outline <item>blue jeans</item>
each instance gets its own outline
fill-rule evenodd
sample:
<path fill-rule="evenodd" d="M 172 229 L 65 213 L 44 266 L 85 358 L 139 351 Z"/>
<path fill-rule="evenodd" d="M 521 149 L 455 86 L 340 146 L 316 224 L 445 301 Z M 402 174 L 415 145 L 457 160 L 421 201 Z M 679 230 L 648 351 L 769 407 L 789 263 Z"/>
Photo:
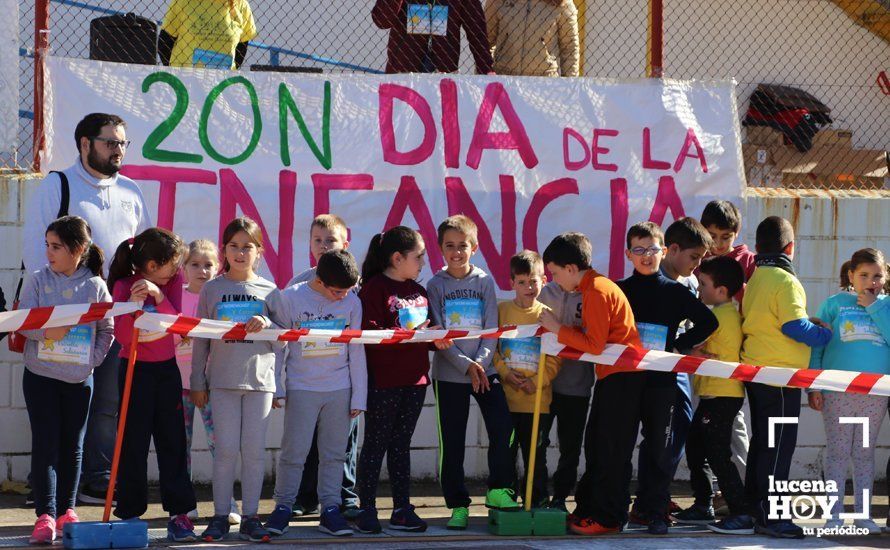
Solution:
<path fill-rule="evenodd" d="M 25 368 L 22 385 L 32 432 L 31 470 L 30 481 L 34 498 L 36 516 L 47 514 L 54 518 L 75 506 L 77 488 L 80 475 L 84 436 L 93 388 L 93 376 L 80 383 L 69 383 L 35 374 Z"/>
<path fill-rule="evenodd" d="M 83 448 L 83 466 L 82 479 L 84 486 L 91 485 L 102 491 L 106 488 L 109 480 L 116 435 L 119 404 L 119 394 L 118 377 L 120 344 L 115 340 L 104 360 L 94 371 L 93 376 L 94 390 Z"/>

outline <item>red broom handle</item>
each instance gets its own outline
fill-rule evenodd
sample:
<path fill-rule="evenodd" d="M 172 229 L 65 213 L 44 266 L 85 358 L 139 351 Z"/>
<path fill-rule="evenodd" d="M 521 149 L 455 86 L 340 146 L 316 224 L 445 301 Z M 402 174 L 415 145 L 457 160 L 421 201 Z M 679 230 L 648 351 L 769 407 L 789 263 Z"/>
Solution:
<path fill-rule="evenodd" d="M 137 352 L 139 329 L 134 326 L 128 358 L 128 362 L 124 388 L 121 403 L 114 450 L 108 487 L 106 493 L 103 517 L 103 522 L 108 522 L 110 518 L 112 504 L 125 428 Z M 138 318 L 139 312 L 134 316 Z"/>

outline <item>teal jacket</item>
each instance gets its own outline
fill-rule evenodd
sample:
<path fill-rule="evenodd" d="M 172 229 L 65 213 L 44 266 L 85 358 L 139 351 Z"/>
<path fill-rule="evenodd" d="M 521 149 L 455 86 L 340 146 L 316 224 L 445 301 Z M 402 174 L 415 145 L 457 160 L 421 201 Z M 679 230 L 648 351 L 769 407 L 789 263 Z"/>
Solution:
<path fill-rule="evenodd" d="M 877 301 L 866 308 L 857 304 L 857 295 L 846 292 L 842 292 L 829 297 L 821 306 L 817 316 L 831 326 L 833 332 L 831 341 L 825 346 L 812 349 L 810 364 L 810 369 L 828 369 L 885 374 L 890 374 L 890 298 L 880 294 Z"/>

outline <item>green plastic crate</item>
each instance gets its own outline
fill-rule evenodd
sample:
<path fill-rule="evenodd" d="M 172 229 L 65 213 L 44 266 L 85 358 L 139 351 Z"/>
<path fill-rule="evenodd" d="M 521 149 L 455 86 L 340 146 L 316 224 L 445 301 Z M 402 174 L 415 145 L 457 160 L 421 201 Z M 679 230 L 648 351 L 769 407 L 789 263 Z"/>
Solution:
<path fill-rule="evenodd" d="M 501 536 L 531 536 L 533 531 L 533 516 L 531 512 L 521 510 L 513 511 L 496 510 L 492 508 L 488 515 L 488 529 L 491 534 Z"/>
<path fill-rule="evenodd" d="M 533 517 L 533 534 L 536 536 L 560 536 L 566 534 L 566 512 L 556 509 L 535 509 L 532 511 Z"/>

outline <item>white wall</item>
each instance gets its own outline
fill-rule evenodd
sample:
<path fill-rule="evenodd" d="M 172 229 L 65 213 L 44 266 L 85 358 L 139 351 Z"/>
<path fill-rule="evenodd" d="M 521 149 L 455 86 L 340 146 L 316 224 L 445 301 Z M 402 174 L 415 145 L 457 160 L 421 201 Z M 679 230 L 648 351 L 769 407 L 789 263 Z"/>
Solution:
<path fill-rule="evenodd" d="M 753 242 L 753 230 L 758 220 L 770 215 L 781 215 L 792 221 L 796 229 L 798 244 L 795 262 L 800 278 L 807 291 L 810 314 L 814 314 L 820 303 L 836 289 L 838 266 L 856 250 L 870 245 L 890 253 L 890 195 L 878 193 L 811 192 L 807 197 L 770 188 L 768 190 L 750 190 L 745 207 L 745 242 Z M 29 469 L 30 438 L 28 421 L 21 389 L 22 366 L 19 355 L 9 353 L 4 341 L 0 347 L 0 428 L 0 479 L 23 480 Z M 0 255 L 0 283 L 9 302 L 14 291 L 21 254 L 22 190 L 34 182 L 0 177 L 0 242 L 4 243 L 6 254 Z M 804 406 L 801 416 L 800 434 L 792 472 L 794 477 L 811 478 L 818 475 L 825 438 L 820 415 Z M 437 465 L 437 430 L 431 390 L 429 393 L 412 444 L 413 476 L 434 479 Z M 473 403 L 467 434 L 466 471 L 469 477 L 486 476 L 486 440 L 484 426 Z M 204 442 L 203 429 L 198 422 L 195 428 L 196 449 L 193 455 L 193 472 L 198 481 L 210 481 L 211 461 Z M 282 431 L 282 415 L 275 413 L 268 435 L 267 474 L 272 474 Z M 886 423 L 879 436 L 877 465 L 878 477 L 883 478 L 885 465 L 890 452 L 890 423 Z M 551 469 L 556 465 L 556 448 L 548 452 Z M 156 465 L 150 460 L 150 476 L 157 480 Z M 684 462 L 677 477 L 688 477 Z"/>

